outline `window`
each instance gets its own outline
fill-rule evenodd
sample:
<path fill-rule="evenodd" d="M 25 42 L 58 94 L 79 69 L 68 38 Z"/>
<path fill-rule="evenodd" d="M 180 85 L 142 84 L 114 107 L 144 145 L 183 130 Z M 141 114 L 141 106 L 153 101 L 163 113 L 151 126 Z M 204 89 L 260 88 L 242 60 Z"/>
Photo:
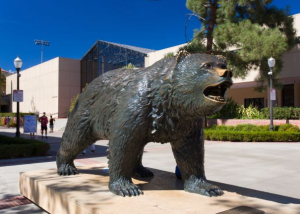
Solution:
<path fill-rule="evenodd" d="M 288 84 L 290 85 L 285 85 L 283 86 L 282 95 L 283 106 L 286 107 L 294 107 L 294 84 Z"/>
<path fill-rule="evenodd" d="M 259 108 L 257 109 L 260 110 L 262 108 L 264 108 L 264 98 L 246 98 L 248 99 L 244 99 L 244 107 L 246 108 L 250 106 L 251 104 L 252 106 L 253 107 Z"/>

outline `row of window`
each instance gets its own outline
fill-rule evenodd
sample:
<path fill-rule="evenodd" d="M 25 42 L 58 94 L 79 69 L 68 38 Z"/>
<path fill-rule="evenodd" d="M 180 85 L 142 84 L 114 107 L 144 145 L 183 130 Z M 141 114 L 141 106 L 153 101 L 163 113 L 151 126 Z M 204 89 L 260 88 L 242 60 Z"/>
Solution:
<path fill-rule="evenodd" d="M 294 84 L 290 84 L 288 85 L 284 85 L 282 91 L 282 106 L 287 107 L 294 107 Z M 255 107 L 260 110 L 260 109 L 266 107 L 264 106 L 268 106 L 267 102 L 266 104 L 264 98 L 246 98 L 248 99 L 244 99 L 244 104 L 245 108 L 249 107 L 251 104 L 254 108 Z"/>

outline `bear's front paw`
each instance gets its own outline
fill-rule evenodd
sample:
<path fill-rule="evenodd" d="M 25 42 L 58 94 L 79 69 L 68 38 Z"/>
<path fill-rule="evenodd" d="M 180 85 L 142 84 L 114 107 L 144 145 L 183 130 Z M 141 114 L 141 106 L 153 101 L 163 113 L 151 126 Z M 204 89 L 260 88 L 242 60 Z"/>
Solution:
<path fill-rule="evenodd" d="M 219 196 L 224 194 L 222 190 L 218 187 L 210 183 L 204 178 L 198 178 L 194 175 L 191 175 L 184 183 L 184 190 L 190 192 L 200 194 L 211 197 L 212 196 Z"/>
<path fill-rule="evenodd" d="M 132 183 L 131 179 L 127 178 L 121 178 L 113 182 L 110 182 L 109 187 L 110 191 L 115 194 L 118 195 L 125 197 L 125 196 L 129 196 L 129 197 L 133 196 L 137 196 L 143 193 L 138 186 Z"/>
<path fill-rule="evenodd" d="M 138 165 L 136 169 L 136 176 L 139 177 L 144 178 L 149 177 L 153 177 L 154 175 L 150 170 L 146 168 L 142 165 Z"/>
<path fill-rule="evenodd" d="M 73 166 L 69 164 L 61 164 L 61 165 L 58 169 L 57 173 L 61 176 L 61 175 L 65 176 L 78 174 L 78 172 L 75 166 Z"/>

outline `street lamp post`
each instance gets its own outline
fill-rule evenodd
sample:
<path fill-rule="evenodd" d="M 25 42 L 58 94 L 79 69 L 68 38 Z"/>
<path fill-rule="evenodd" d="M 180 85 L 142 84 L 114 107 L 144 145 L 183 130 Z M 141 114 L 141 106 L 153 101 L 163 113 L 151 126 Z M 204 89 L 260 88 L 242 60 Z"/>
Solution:
<path fill-rule="evenodd" d="M 17 89 L 19 92 L 19 79 L 20 75 L 19 72 L 22 66 L 22 61 L 19 57 L 19 56 L 14 60 L 14 64 L 17 71 Z M 20 137 L 20 122 L 19 107 L 19 102 L 17 102 L 17 122 L 16 133 L 16 137 Z"/>
<path fill-rule="evenodd" d="M 268 63 L 270 70 L 268 73 L 268 74 L 270 77 L 270 96 L 269 100 L 270 104 L 270 131 L 273 131 L 273 101 L 271 97 L 272 97 L 272 93 L 273 87 L 272 81 L 273 69 L 275 65 L 275 59 L 271 57 L 271 58 L 268 59 Z"/>

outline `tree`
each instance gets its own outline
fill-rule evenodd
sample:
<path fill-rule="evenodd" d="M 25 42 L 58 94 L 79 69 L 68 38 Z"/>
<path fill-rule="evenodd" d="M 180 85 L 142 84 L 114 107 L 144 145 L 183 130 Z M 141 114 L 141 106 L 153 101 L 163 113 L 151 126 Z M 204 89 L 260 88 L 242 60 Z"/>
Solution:
<path fill-rule="evenodd" d="M 273 74 L 275 80 L 278 75 L 282 67 L 282 54 L 293 47 L 295 43 L 295 30 L 293 27 L 293 18 L 288 15 L 288 8 L 284 10 L 269 6 L 272 0 L 187 0 L 186 4 L 187 8 L 194 12 L 193 15 L 197 16 L 201 23 L 201 29 L 195 31 L 193 40 L 184 48 L 191 52 L 205 52 L 209 54 L 222 55 L 227 58 L 227 66 L 233 70 L 234 77 L 245 77 L 252 68 L 260 68 L 261 74 L 257 81 L 260 83 L 258 89 L 263 90 L 268 70 L 267 59 L 271 56 L 276 59 L 276 65 Z M 274 81 L 275 85 L 279 85 Z"/>
<path fill-rule="evenodd" d="M 0 95 L 0 111 L 1 113 L 2 98 L 2 88 L 5 88 L 6 84 L 6 78 L 2 71 L 1 67 L 0 70 L 0 90 L 1 88 Z"/>
<path fill-rule="evenodd" d="M 80 93 L 78 94 L 72 98 L 71 97 L 71 102 L 68 112 L 68 116 L 70 114 L 75 106 L 76 103 L 80 95 Z M 81 93 L 85 90 L 88 85 L 87 83 L 85 86 L 85 87 L 82 88 L 82 92 Z"/>

